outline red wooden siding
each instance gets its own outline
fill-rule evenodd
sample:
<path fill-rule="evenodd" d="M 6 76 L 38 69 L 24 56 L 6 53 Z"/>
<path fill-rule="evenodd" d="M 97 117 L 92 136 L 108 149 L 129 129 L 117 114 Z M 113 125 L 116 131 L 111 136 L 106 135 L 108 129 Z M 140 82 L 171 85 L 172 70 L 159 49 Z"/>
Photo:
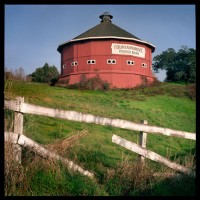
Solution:
<path fill-rule="evenodd" d="M 73 84 L 79 82 L 82 74 L 86 74 L 87 78 L 93 77 L 98 73 L 102 79 L 111 83 L 113 87 L 123 88 L 134 87 L 141 83 L 141 75 L 147 77 L 149 81 L 153 81 L 153 77 L 151 69 L 152 61 L 152 52 L 151 48 L 143 44 L 132 42 L 134 41 L 128 41 L 116 39 L 112 39 L 106 40 L 100 39 L 102 40 L 91 40 L 73 43 L 72 43 L 64 48 L 61 53 L 61 74 L 59 78 L 61 80 L 69 79 L 69 84 Z M 126 55 L 112 54 L 112 48 L 111 50 L 112 43 L 125 44 L 133 45 L 145 48 L 145 58 L 138 57 L 130 55 Z M 117 64 L 107 64 L 107 59 L 115 59 Z M 87 60 L 94 60 L 97 62 L 94 64 L 87 64 Z M 134 65 L 127 65 L 127 60 L 134 61 Z M 71 63 L 75 61 L 79 62 L 77 66 L 71 66 Z M 142 63 L 146 63 L 148 67 L 142 67 Z M 62 68 L 65 63 L 66 67 Z"/>

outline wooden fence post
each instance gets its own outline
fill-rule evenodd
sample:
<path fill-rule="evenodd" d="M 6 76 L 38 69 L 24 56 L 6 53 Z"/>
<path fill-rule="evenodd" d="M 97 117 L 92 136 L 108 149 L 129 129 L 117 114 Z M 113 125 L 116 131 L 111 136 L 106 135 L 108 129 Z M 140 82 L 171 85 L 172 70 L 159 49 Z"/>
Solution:
<path fill-rule="evenodd" d="M 141 147 L 146 148 L 147 134 L 147 133 L 140 131 L 139 140 L 139 144 Z M 145 157 L 144 156 L 140 156 L 141 160 L 142 167 L 143 165 L 144 167 L 145 161 Z M 147 125 L 148 124 L 147 120 L 142 120 L 141 123 Z"/>
<path fill-rule="evenodd" d="M 14 116 L 14 133 L 21 134 L 23 134 L 23 113 L 22 113 L 19 111 L 15 111 Z M 14 148 L 13 150 L 14 154 L 16 157 L 15 156 L 16 161 L 20 163 L 21 164 L 22 147 L 18 144 L 14 144 Z M 20 109 L 20 106 L 21 102 L 24 102 L 24 97 L 16 97 L 16 102 Z"/>

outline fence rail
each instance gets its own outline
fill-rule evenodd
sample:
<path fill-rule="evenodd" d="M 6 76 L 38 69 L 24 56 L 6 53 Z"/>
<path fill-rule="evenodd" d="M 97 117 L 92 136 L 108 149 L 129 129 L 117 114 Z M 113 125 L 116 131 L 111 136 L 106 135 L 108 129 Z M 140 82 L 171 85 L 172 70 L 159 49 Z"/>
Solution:
<path fill-rule="evenodd" d="M 94 174 L 93 173 L 86 170 L 77 165 L 73 162 L 65 158 L 63 158 L 57 154 L 54 153 L 48 150 L 41 145 L 37 143 L 31 139 L 22 134 L 18 134 L 13 132 L 4 132 L 5 134 L 4 140 L 7 142 L 11 142 L 15 144 L 17 144 L 24 147 L 28 147 L 35 151 L 37 154 L 45 158 L 48 158 L 61 161 L 67 165 L 69 169 L 73 169 L 74 171 L 78 171 L 82 174 L 91 178 L 94 178 Z"/>
<path fill-rule="evenodd" d="M 22 102 L 19 104 L 12 100 L 10 101 L 5 100 L 5 107 L 12 110 L 17 111 L 21 113 L 33 114 L 59 118 L 75 121 L 80 122 L 91 123 L 109 126 L 116 127 L 124 129 L 139 131 L 169 136 L 179 137 L 187 139 L 196 140 L 196 135 L 197 134 L 188 132 L 166 128 L 134 123 L 130 121 L 119 119 L 115 119 L 97 116 L 90 114 L 86 114 L 79 112 L 73 111 L 69 111 L 44 107 Z"/>
<path fill-rule="evenodd" d="M 116 135 L 113 135 L 112 138 L 112 142 L 117 144 L 140 155 L 145 157 L 156 162 L 158 162 L 165 165 L 166 166 L 177 171 L 179 171 L 188 174 L 192 174 L 193 172 L 193 171 L 187 168 L 176 163 L 172 162 L 166 158 L 150 150 L 148 150 L 142 147 L 135 143 L 129 141 Z"/>

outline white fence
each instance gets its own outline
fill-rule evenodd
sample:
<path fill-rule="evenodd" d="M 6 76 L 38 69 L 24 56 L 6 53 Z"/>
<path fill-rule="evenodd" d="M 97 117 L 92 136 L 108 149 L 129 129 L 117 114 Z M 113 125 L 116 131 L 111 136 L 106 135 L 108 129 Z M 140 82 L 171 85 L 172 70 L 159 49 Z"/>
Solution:
<path fill-rule="evenodd" d="M 65 119 L 80 122 L 91 123 L 121 128 L 125 129 L 132 130 L 140 131 L 140 150 L 135 152 L 141 155 L 141 159 L 143 163 L 145 157 L 161 163 L 166 165 L 171 168 L 176 169 L 183 172 L 188 172 L 188 169 L 171 162 L 165 158 L 161 158 L 161 156 L 153 152 L 146 150 L 147 132 L 149 133 L 163 135 L 177 137 L 194 140 L 196 140 L 196 133 L 192 133 L 178 130 L 147 125 L 147 121 L 145 121 L 141 124 L 134 123 L 126 120 L 119 119 L 115 119 L 86 114 L 74 111 L 69 111 L 57 109 L 48 108 L 27 103 L 25 103 L 23 97 L 17 97 L 16 100 L 11 100 L 9 101 L 5 100 L 4 103 L 5 108 L 15 111 L 14 128 L 14 133 L 19 134 L 23 134 L 23 113 L 32 114 Z M 127 148 L 127 141 L 114 135 L 112 141 L 118 144 Z M 19 141 L 16 145 L 20 145 Z M 43 151 L 38 151 L 40 154 Z M 132 151 L 134 148 L 130 147 Z M 35 145 L 34 141 L 31 143 L 34 144 Z M 85 173 L 88 174 L 88 172 Z"/>
<path fill-rule="evenodd" d="M 107 118 L 93 115 L 89 114 L 84 114 L 79 112 L 73 111 L 69 111 L 57 109 L 48 108 L 27 103 L 24 102 L 19 100 L 15 101 L 11 100 L 12 101 L 4 101 L 5 103 L 5 107 L 14 111 L 21 114 L 23 113 L 40 115 L 65 119 L 75 121 L 81 122 L 98 124 L 103 125 L 116 127 L 126 129 L 140 131 L 146 132 L 163 135 L 170 136 L 179 137 L 187 139 L 196 140 L 196 135 L 197 134 L 188 132 L 159 127 L 146 125 L 144 124 L 139 124 L 131 122 L 126 120 L 116 119 Z"/>

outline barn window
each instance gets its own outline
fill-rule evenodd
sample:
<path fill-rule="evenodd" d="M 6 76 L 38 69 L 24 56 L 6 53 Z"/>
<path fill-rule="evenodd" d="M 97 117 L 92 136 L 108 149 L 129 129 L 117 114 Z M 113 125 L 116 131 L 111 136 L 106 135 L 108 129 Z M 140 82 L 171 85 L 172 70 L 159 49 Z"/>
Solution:
<path fill-rule="evenodd" d="M 116 64 L 116 60 L 114 58 L 112 61 L 112 64 Z"/>
<path fill-rule="evenodd" d="M 134 61 L 130 60 L 127 60 L 127 65 L 134 65 Z"/>
<path fill-rule="evenodd" d="M 142 63 L 142 67 L 145 67 L 146 69 L 147 65 L 146 63 Z"/>
<path fill-rule="evenodd" d="M 78 64 L 78 62 L 76 61 L 72 62 L 71 61 L 71 66 L 77 66 Z"/>
<path fill-rule="evenodd" d="M 66 64 L 64 64 L 63 63 L 62 68 L 65 68 L 66 66 Z"/>
<path fill-rule="evenodd" d="M 87 64 L 95 64 L 96 62 L 96 60 L 87 60 Z"/>
<path fill-rule="evenodd" d="M 107 59 L 107 64 L 116 64 L 116 60 L 114 59 Z"/>

